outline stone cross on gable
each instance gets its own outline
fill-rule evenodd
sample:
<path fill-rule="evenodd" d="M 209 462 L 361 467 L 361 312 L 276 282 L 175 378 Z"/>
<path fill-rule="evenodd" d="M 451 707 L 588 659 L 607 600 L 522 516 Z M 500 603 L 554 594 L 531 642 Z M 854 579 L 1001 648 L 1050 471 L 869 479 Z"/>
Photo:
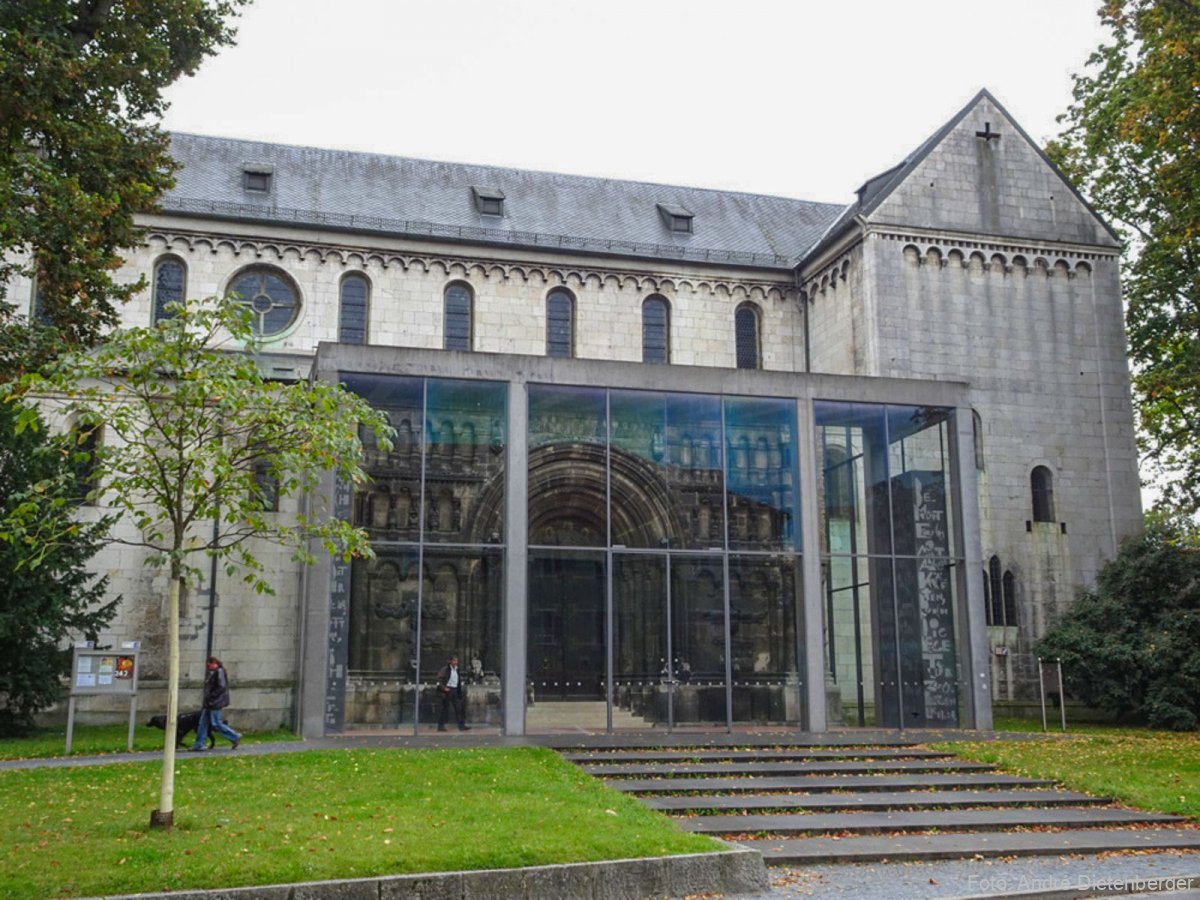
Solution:
<path fill-rule="evenodd" d="M 985 122 L 985 126 L 983 131 L 978 131 L 975 133 L 977 137 L 982 138 L 987 142 L 989 142 L 993 139 L 999 140 L 1001 136 L 998 132 L 991 131 L 990 121 Z"/>

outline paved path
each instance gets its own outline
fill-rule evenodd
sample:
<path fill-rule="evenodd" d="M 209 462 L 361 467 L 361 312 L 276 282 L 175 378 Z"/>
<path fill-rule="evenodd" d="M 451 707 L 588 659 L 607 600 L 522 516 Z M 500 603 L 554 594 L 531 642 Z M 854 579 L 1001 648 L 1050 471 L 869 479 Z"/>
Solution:
<path fill-rule="evenodd" d="M 1083 898 L 1096 889 L 1118 884 L 1137 890 L 1148 887 L 1138 879 L 1193 878 L 1200 884 L 1200 855 L 1194 853 L 1131 856 L 1079 856 L 1046 858 L 821 866 L 771 869 L 772 891 L 753 900 L 794 900 L 801 897 L 822 900 L 917 900 L 1012 895 L 1030 892 L 1070 891 Z M 1200 892 L 1150 895 L 1164 900 L 1168 895 L 1174 900 L 1194 897 Z M 724 900 L 752 900 L 747 895 L 730 895 Z"/>

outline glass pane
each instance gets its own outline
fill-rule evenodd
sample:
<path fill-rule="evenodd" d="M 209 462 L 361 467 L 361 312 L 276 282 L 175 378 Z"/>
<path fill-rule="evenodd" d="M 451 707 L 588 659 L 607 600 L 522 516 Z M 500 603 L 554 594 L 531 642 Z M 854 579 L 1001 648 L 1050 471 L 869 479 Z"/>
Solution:
<path fill-rule="evenodd" d="M 356 560 L 352 563 L 349 643 L 345 714 L 346 726 L 361 725 L 391 727 L 413 721 L 416 671 L 416 625 L 419 584 L 416 548 L 376 547 L 377 558 L 370 560 Z"/>
<path fill-rule="evenodd" d="M 789 556 L 730 556 L 730 610 L 733 671 L 733 716 L 735 722 L 776 723 L 800 723 L 802 697 L 799 652 L 798 612 L 801 608 L 799 557 Z"/>
<path fill-rule="evenodd" d="M 793 400 L 771 399 L 732 398 L 725 400 L 725 433 L 728 446 L 727 495 L 730 518 L 729 545 L 731 549 L 794 550 L 798 547 L 799 500 L 798 481 L 793 437 L 796 433 L 796 408 Z"/>
<path fill-rule="evenodd" d="M 895 637 L 892 621 L 891 559 L 837 556 L 824 559 L 822 569 L 825 600 L 825 644 L 830 684 L 827 688 L 832 725 L 866 726 L 898 723 L 893 714 L 898 702 Z"/>
<path fill-rule="evenodd" d="M 668 456 L 667 411 L 664 394 L 641 391 L 612 391 L 610 395 L 611 432 L 612 518 L 612 541 L 615 547 L 664 548 L 680 530 L 678 521 L 674 521 L 664 475 Z"/>
<path fill-rule="evenodd" d="M 573 357 L 573 301 L 571 295 L 564 291 L 552 291 L 547 299 L 547 355 L 553 357 Z"/>
<path fill-rule="evenodd" d="M 902 709 L 887 717 L 884 725 L 898 725 L 902 711 L 904 727 L 957 727 L 959 704 L 957 661 L 953 610 L 956 602 L 956 580 L 952 575 L 952 560 L 930 556 L 922 558 L 895 558 L 896 613 L 898 617 L 899 665 Z"/>
<path fill-rule="evenodd" d="M 445 349 L 458 350 L 471 350 L 471 291 L 464 285 L 456 284 L 448 287 L 445 292 L 444 303 L 444 335 Z"/>
<path fill-rule="evenodd" d="M 953 410 L 929 407 L 888 406 L 889 470 L 892 486 L 893 548 L 897 555 L 954 555 L 951 491 L 951 431 L 953 424 Z"/>
<path fill-rule="evenodd" d="M 294 319 L 297 305 L 295 291 L 289 283 L 277 275 L 269 272 L 264 275 L 264 292 L 271 299 L 270 309 L 263 318 L 262 331 L 264 335 L 276 334 L 286 329 Z"/>
<path fill-rule="evenodd" d="M 667 394 L 665 398 L 665 418 L 668 456 L 661 470 L 668 492 L 671 528 L 669 545 L 673 548 L 719 550 L 724 547 L 724 487 L 721 430 L 721 408 L 719 397 L 688 394 Z"/>
<path fill-rule="evenodd" d="M 759 340 L 758 315 L 754 309 L 744 305 L 735 312 L 736 350 L 736 367 L 742 369 L 759 369 Z"/>
<path fill-rule="evenodd" d="M 505 459 L 506 385 L 494 382 L 429 379 L 426 411 L 425 536 L 426 541 L 481 544 L 502 542 L 503 536 L 504 474 Z"/>
<path fill-rule="evenodd" d="M 614 674 L 614 727 L 640 728 L 668 723 L 670 702 L 667 636 L 667 557 L 663 555 L 613 554 Z"/>
<path fill-rule="evenodd" d="M 460 677 L 463 681 L 467 723 L 498 726 L 501 722 L 501 676 L 503 668 L 502 612 L 503 559 L 501 550 L 427 550 L 424 556 L 420 633 L 422 698 L 421 725 L 435 727 L 439 718 L 441 699 L 435 688 L 438 673 L 452 655 L 458 655 Z M 449 710 L 450 721 L 454 718 L 454 710 Z"/>
<path fill-rule="evenodd" d="M 720 410 L 719 399 L 713 396 L 613 390 L 610 397 L 612 424 L 612 509 L 614 546 L 655 548 L 720 549 L 724 542 L 724 524 Z"/>
<path fill-rule="evenodd" d="M 652 297 L 643 302 L 643 363 L 668 363 L 668 309 L 666 301 L 660 297 Z"/>
<path fill-rule="evenodd" d="M 155 270 L 154 293 L 154 321 L 156 322 L 168 317 L 166 306 L 170 303 L 182 303 L 185 298 L 185 270 L 182 262 L 174 259 L 167 259 L 160 262 Z"/>
<path fill-rule="evenodd" d="M 607 507 L 606 446 L 607 424 L 605 390 L 599 389 L 530 385 L 528 394 L 529 440 L 529 543 L 533 545 L 604 546 L 607 541 Z"/>
<path fill-rule="evenodd" d="M 355 275 L 344 277 L 341 283 L 341 289 L 338 340 L 343 343 L 354 344 L 362 344 L 366 342 L 366 326 L 368 295 L 368 285 L 365 278 Z"/>
<path fill-rule="evenodd" d="M 822 553 L 885 554 L 891 553 L 891 536 L 887 482 L 886 424 L 883 406 L 878 405 L 817 401 L 814 405 L 819 460 L 823 478 L 818 482 Z"/>
<path fill-rule="evenodd" d="M 527 676 L 529 683 L 525 727 L 530 734 L 568 726 L 603 730 L 607 725 L 606 571 L 604 553 L 572 551 L 531 551 L 529 555 Z"/>
<path fill-rule="evenodd" d="M 364 469 L 372 480 L 359 488 L 355 494 L 353 524 L 366 529 L 371 541 L 416 541 L 419 535 L 423 385 L 422 379 L 394 376 L 341 373 L 341 380 L 345 387 L 367 400 L 371 405 L 385 413 L 396 432 L 393 450 L 385 452 L 364 441 Z"/>
<path fill-rule="evenodd" d="M 720 556 L 687 556 L 672 554 L 670 584 L 671 594 L 671 672 L 677 683 L 674 694 L 674 721 L 677 726 L 695 723 L 727 723 L 725 630 L 723 561 Z"/>

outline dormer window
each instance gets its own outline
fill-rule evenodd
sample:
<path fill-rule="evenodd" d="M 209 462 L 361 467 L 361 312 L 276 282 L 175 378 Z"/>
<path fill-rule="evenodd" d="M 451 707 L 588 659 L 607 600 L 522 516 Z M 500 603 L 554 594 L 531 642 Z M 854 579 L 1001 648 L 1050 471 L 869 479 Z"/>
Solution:
<path fill-rule="evenodd" d="M 471 191 L 477 211 L 482 215 L 501 217 L 504 215 L 504 205 L 505 195 L 500 189 L 472 186 Z"/>
<path fill-rule="evenodd" d="M 242 167 L 242 184 L 245 191 L 258 194 L 269 194 L 272 188 L 273 170 L 270 166 L 248 165 Z"/>
<path fill-rule="evenodd" d="M 660 216 L 667 227 L 673 234 L 693 234 L 693 213 L 683 207 L 659 203 L 657 206 Z"/>

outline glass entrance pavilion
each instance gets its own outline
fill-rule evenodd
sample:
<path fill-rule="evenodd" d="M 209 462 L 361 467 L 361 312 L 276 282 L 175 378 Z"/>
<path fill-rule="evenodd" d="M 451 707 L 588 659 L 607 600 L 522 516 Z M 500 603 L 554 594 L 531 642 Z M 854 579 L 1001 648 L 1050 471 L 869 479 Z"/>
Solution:
<path fill-rule="evenodd" d="M 305 734 L 387 728 L 419 732 L 437 722 L 436 674 L 452 654 L 462 661 L 469 723 L 510 733 L 782 727 L 819 731 L 834 725 L 893 727 L 987 727 L 986 684 L 972 648 L 983 647 L 983 603 L 964 574 L 980 570 L 974 468 L 958 462 L 974 459 L 964 385 L 908 381 L 322 345 L 317 377 L 336 379 L 386 412 L 398 435 L 393 449 L 367 448 L 368 486 L 330 485 L 331 502 L 371 536 L 375 559 L 315 566 L 306 581 L 302 708 Z"/>

